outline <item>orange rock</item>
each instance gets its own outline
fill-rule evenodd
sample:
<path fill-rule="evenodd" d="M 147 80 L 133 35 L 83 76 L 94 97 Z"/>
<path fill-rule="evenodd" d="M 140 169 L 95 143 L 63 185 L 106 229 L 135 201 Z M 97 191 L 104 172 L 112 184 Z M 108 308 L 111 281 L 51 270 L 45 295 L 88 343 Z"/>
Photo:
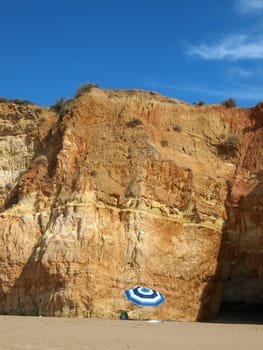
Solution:
<path fill-rule="evenodd" d="M 48 109 L 30 105 L 19 111 L 15 104 L 0 103 L 1 145 L 0 174 L 0 202 L 1 206 L 0 227 L 0 313 L 36 315 L 119 318 L 121 310 L 126 310 L 131 318 L 152 319 L 201 320 L 214 318 L 223 301 L 261 302 L 263 261 L 262 257 L 263 223 L 262 215 L 263 169 L 262 104 L 250 109 L 192 105 L 154 93 L 137 90 L 102 90 L 95 88 L 79 97 L 71 111 L 61 119 Z M 139 308 L 125 299 L 124 290 L 136 285 L 144 285 L 162 291 L 167 301 L 158 308 Z M 227 143 L 234 134 L 236 144 Z"/>

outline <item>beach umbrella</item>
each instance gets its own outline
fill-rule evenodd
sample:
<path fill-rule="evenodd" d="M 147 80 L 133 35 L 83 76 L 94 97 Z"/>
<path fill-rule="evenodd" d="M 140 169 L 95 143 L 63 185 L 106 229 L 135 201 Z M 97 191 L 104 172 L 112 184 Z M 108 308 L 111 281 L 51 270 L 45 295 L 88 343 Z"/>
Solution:
<path fill-rule="evenodd" d="M 164 296 L 159 292 L 150 288 L 137 286 L 129 289 L 124 292 L 126 297 L 135 304 L 141 306 L 157 306 L 163 303 L 165 300 Z"/>

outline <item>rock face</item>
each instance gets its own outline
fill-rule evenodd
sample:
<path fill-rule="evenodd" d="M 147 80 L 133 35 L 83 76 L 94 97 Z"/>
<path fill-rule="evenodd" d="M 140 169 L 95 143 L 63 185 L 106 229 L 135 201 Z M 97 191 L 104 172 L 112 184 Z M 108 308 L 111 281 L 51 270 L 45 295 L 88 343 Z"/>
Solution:
<path fill-rule="evenodd" d="M 126 310 L 131 318 L 141 319 L 154 318 L 185 320 L 203 320 L 215 317 L 222 302 L 244 301 L 263 304 L 263 104 L 250 109 L 230 108 L 215 105 L 205 106 L 191 105 L 150 92 L 135 90 L 102 90 L 95 88 L 79 97 L 70 111 L 62 118 L 50 110 L 33 105 L 22 106 L 11 103 L 0 104 L 0 301 L 0 313 L 35 315 L 119 318 L 121 310 Z M 141 308 L 128 301 L 124 295 L 124 290 L 137 285 L 147 286 L 162 291 L 167 301 L 157 308 Z"/>

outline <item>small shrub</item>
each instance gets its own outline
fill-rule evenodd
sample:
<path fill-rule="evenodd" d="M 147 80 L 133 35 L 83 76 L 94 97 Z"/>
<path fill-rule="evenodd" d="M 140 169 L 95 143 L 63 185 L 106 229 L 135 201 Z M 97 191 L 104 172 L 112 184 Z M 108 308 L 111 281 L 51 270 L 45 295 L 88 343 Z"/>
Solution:
<path fill-rule="evenodd" d="M 7 183 L 5 187 L 7 191 L 11 191 L 13 186 L 13 184 L 11 183 Z"/>
<path fill-rule="evenodd" d="M 35 165 L 46 165 L 48 164 L 48 160 L 46 156 L 44 155 L 40 155 L 36 157 L 33 161 Z"/>
<path fill-rule="evenodd" d="M 223 142 L 218 145 L 217 144 L 218 153 L 222 155 L 233 156 L 235 156 L 238 149 L 238 144 L 239 140 L 237 135 L 230 135 L 230 136 L 226 138 Z"/>
<path fill-rule="evenodd" d="M 231 180 L 227 180 L 226 183 L 228 190 L 231 190 L 234 185 L 234 179 L 229 179 Z"/>
<path fill-rule="evenodd" d="M 35 111 L 37 114 L 41 114 L 42 113 L 42 109 L 39 107 L 35 109 Z"/>
<path fill-rule="evenodd" d="M 230 98 L 225 100 L 220 104 L 223 106 L 228 107 L 226 108 L 236 107 L 236 100 L 232 98 Z"/>
<path fill-rule="evenodd" d="M 13 102 L 20 105 L 28 105 L 33 104 L 33 102 L 29 100 L 24 100 L 16 99 L 11 102 Z"/>
<path fill-rule="evenodd" d="M 47 121 L 47 117 L 45 116 L 43 116 L 39 119 L 40 123 L 45 123 Z"/>
<path fill-rule="evenodd" d="M 204 106 L 205 104 L 206 103 L 202 100 L 201 100 L 198 102 L 198 106 Z"/>
<path fill-rule="evenodd" d="M 141 193 L 141 187 L 140 185 L 137 177 L 134 178 L 133 177 L 127 186 L 124 193 L 125 197 L 129 197 L 136 198 L 140 197 Z"/>
<path fill-rule="evenodd" d="M 63 97 L 59 98 L 61 99 L 57 99 L 55 104 L 51 106 L 51 110 L 52 110 L 58 114 L 59 114 L 60 118 L 62 118 L 74 107 L 75 103 L 76 102 L 72 99 L 66 99 Z"/>
<path fill-rule="evenodd" d="M 134 128 L 138 126 L 142 125 L 142 121 L 140 119 L 136 118 L 132 120 L 128 122 L 127 121 L 127 125 L 126 123 L 127 127 L 132 128 Z"/>
<path fill-rule="evenodd" d="M 94 169 L 92 169 L 90 173 L 90 174 L 92 177 L 96 177 L 97 175 L 97 171 Z"/>
<path fill-rule="evenodd" d="M 0 97 L 0 102 L 10 103 L 14 103 L 20 105 L 26 105 L 33 104 L 33 102 L 29 100 L 22 100 L 18 98 L 10 99 L 11 98 Z"/>
<path fill-rule="evenodd" d="M 93 88 L 99 88 L 99 85 L 92 83 L 86 83 L 82 85 L 81 85 L 77 91 L 74 97 L 77 98 L 81 96 L 86 93 L 90 92 L 92 89 Z"/>
<path fill-rule="evenodd" d="M 177 132 L 181 132 L 182 130 L 182 126 L 180 125 L 175 125 L 174 127 L 173 125 L 173 130 Z"/>
<path fill-rule="evenodd" d="M 5 103 L 9 102 L 9 99 L 4 97 L 0 97 L 0 103 Z"/>
<path fill-rule="evenodd" d="M 161 140 L 161 142 L 160 142 L 162 147 L 167 147 L 168 145 L 168 141 L 166 140 Z"/>

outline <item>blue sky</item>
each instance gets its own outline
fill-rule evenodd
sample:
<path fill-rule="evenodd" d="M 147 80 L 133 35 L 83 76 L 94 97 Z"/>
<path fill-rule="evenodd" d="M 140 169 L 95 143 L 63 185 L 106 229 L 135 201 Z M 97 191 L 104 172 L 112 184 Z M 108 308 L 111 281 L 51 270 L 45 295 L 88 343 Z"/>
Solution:
<path fill-rule="evenodd" d="M 203 100 L 207 103 L 218 103 L 230 97 L 235 98 L 239 106 L 253 106 L 263 100 L 263 0 L 27 0 L 0 0 L 1 7 L 0 20 L 1 49 L 0 54 L 0 96 L 27 99 L 44 106 L 52 105 L 59 97 L 72 97 L 80 85 L 87 82 L 93 82 L 104 88 L 122 89 L 135 88 L 154 91 L 192 103 Z"/>

